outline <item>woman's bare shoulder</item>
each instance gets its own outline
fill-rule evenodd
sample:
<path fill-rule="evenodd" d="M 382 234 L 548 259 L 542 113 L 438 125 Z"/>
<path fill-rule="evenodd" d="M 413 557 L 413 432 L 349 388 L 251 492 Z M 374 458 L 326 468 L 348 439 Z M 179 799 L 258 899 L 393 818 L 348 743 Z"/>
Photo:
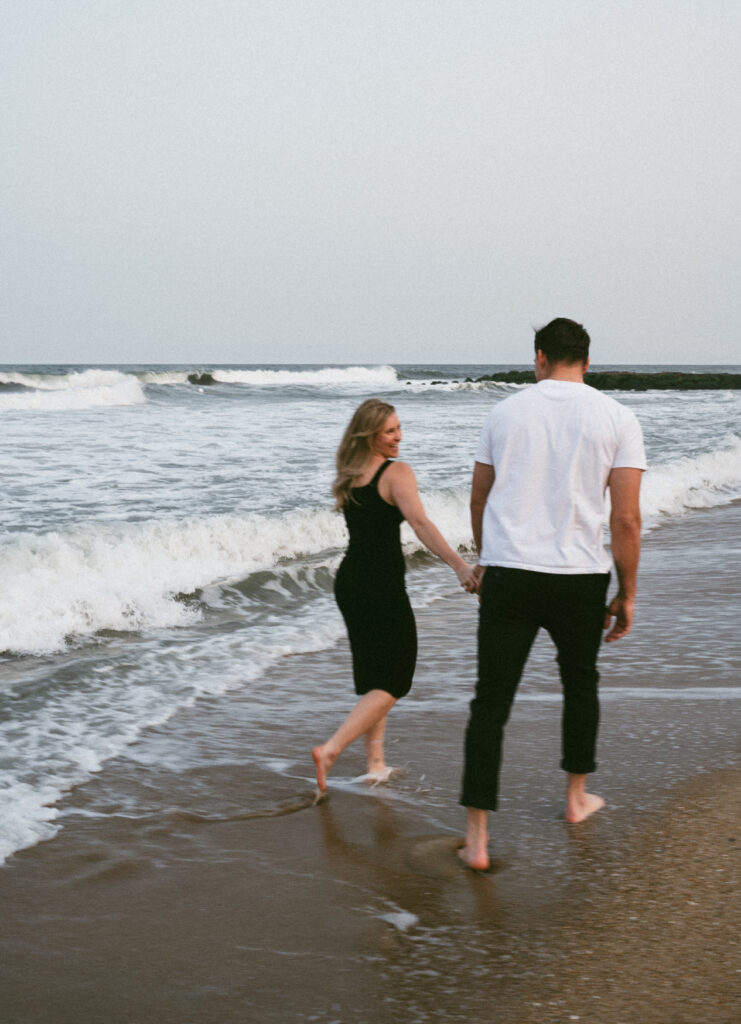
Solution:
<path fill-rule="evenodd" d="M 402 461 L 396 460 L 391 462 L 391 463 L 385 473 L 392 473 L 399 476 L 404 475 L 414 475 L 413 469 L 409 463 Z"/>
<path fill-rule="evenodd" d="M 395 490 L 400 487 L 405 488 L 412 487 L 416 487 L 416 478 L 413 469 L 408 463 L 399 461 L 393 461 L 381 478 L 382 482 L 386 478 L 386 485 Z"/>

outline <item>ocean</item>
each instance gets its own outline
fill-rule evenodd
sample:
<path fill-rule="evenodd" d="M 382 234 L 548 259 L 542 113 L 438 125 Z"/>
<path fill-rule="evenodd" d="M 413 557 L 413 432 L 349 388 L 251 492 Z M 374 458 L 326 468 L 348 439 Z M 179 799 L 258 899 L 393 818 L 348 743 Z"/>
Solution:
<path fill-rule="evenodd" d="M 105 774 L 107 763 L 148 740 L 140 762 L 195 772 L 213 763 L 215 743 L 173 743 L 173 728 L 182 716 L 236 695 L 249 706 L 249 729 L 230 741 L 229 757 L 259 766 L 263 779 L 258 794 L 244 794 L 246 811 L 274 785 L 276 793 L 288 792 L 287 778 L 310 782 L 311 765 L 306 753 L 341 712 L 308 685 L 290 686 L 290 658 L 330 650 L 344 639 L 343 624 L 332 597 L 332 581 L 346 542 L 343 519 L 331 510 L 330 487 L 336 446 L 354 407 L 371 394 L 395 404 L 405 433 L 400 456 L 414 467 L 426 510 L 451 544 L 471 552 L 468 489 L 478 434 L 488 410 L 519 386 L 475 381 L 508 366 L 0 366 L 0 419 L 5 470 L 0 507 L 0 862 L 59 833 L 66 821 L 58 805 L 71 790 Z M 636 413 L 644 429 L 649 465 L 641 495 L 645 534 L 741 499 L 741 391 L 660 391 L 612 393 Z M 409 597 L 417 610 L 445 601 L 457 585 L 450 571 L 426 553 L 405 526 Z M 295 760 L 273 740 L 277 722 L 298 744 Z M 523 683 L 522 699 L 535 699 L 545 683 L 537 676 Z M 712 686 L 714 673 L 698 659 L 696 687 Z M 680 369 L 739 372 L 739 367 L 697 367 Z M 319 732 L 305 723 L 324 709 Z M 336 681 L 350 697 L 350 678 Z"/>

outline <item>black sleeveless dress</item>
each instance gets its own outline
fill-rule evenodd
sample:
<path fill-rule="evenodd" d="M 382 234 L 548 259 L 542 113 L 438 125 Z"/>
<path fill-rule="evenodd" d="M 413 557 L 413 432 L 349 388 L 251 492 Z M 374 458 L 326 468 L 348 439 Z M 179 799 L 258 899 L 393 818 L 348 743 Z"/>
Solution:
<path fill-rule="evenodd" d="M 400 543 L 400 527 L 403 517 L 399 509 L 383 500 L 378 492 L 378 480 L 392 461 L 387 459 L 367 486 L 352 489 L 350 498 L 343 509 L 350 536 L 349 546 L 335 578 L 335 597 L 346 624 L 352 653 L 355 693 L 362 695 L 373 689 L 382 689 L 398 699 L 409 693 L 416 662 L 417 640 L 415 619 L 405 588 L 405 565 Z"/>

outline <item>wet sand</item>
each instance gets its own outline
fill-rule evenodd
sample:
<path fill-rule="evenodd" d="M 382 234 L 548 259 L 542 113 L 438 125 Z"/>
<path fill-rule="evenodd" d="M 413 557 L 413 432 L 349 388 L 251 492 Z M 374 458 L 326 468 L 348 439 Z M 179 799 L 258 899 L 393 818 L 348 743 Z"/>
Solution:
<path fill-rule="evenodd" d="M 562 821 L 562 775 L 557 769 L 559 707 L 549 644 L 539 645 L 507 733 L 501 809 L 492 822 L 493 872 L 482 876 L 461 868 L 455 854 L 464 819 L 457 802 L 462 737 L 474 674 L 475 617 L 469 597 L 459 593 L 418 612 L 421 658 L 413 694 L 395 709 L 389 729 L 389 756 L 404 772 L 387 787 L 370 788 L 350 780 L 363 771 L 362 751 L 353 747 L 336 765 L 327 802 L 311 807 L 311 748 L 346 711 L 348 662 L 346 648 L 283 660 L 267 682 L 279 692 L 296 681 L 318 680 L 313 716 L 274 723 L 266 762 L 239 759 L 256 710 L 247 691 L 203 701 L 146 738 L 65 800 L 58 837 L 13 857 L 0 872 L 2 919 L 0 1018 L 14 1024 L 156 1024 L 444 1022 L 535 1024 L 577 1020 L 606 1024 L 730 1024 L 740 1019 L 737 893 L 741 776 L 738 772 L 738 702 L 715 688 L 738 688 L 737 579 L 741 505 L 696 514 L 652 534 L 645 547 L 636 635 L 604 652 L 600 768 L 593 788 L 607 798 L 607 809 L 577 827 Z M 214 748 L 208 770 L 164 757 L 167 745 Z"/>

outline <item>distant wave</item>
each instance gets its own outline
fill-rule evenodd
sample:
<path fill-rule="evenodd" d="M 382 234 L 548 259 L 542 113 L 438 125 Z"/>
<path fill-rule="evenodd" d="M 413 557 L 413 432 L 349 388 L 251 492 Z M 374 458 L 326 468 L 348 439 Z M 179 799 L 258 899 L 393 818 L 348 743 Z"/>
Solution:
<path fill-rule="evenodd" d="M 162 385 L 189 384 L 189 375 L 196 374 L 200 374 L 205 371 L 199 370 L 180 369 L 176 370 L 162 370 L 140 371 L 135 373 L 138 379 L 146 384 Z"/>
<path fill-rule="evenodd" d="M 318 369 L 285 369 L 235 368 L 191 369 L 159 371 L 147 371 L 140 374 L 140 378 L 144 383 L 159 385 L 192 383 L 199 384 L 232 384 L 276 388 L 289 386 L 326 387 L 356 385 L 385 387 L 396 387 L 398 383 L 397 371 L 391 366 L 386 365 L 375 367 L 356 366 L 342 367 L 326 367 Z"/>
<path fill-rule="evenodd" d="M 496 380 L 467 380 L 461 377 L 449 377 L 446 371 L 438 375 L 431 373 L 424 377 L 405 374 L 389 364 L 375 367 L 356 366 L 344 367 L 327 367 L 319 369 L 234 369 L 218 368 L 210 370 L 153 371 L 140 374 L 140 379 L 147 384 L 238 384 L 264 388 L 295 387 L 377 387 L 385 389 L 402 389 L 416 391 L 514 391 L 530 385 Z"/>
<path fill-rule="evenodd" d="M 0 372 L 0 384 L 14 389 L 0 391 L 0 411 L 54 411 L 77 410 L 97 407 L 134 405 L 144 403 L 145 397 L 141 384 L 133 375 L 107 370 L 86 370 L 64 374 L 34 374 L 18 372 Z"/>
<path fill-rule="evenodd" d="M 352 366 L 339 368 L 330 367 L 314 370 L 227 370 L 217 369 L 212 371 L 214 379 L 221 383 L 231 383 L 246 384 L 253 386 L 283 386 L 287 385 L 314 386 L 352 385 L 397 386 L 397 371 L 391 366 L 370 367 Z"/>
<path fill-rule="evenodd" d="M 92 369 L 62 373 L 36 373 L 17 371 L 0 372 L 0 410 L 53 410 L 86 408 L 97 405 L 119 405 L 138 404 L 145 401 L 143 386 L 230 384 L 261 388 L 306 387 L 329 389 L 351 387 L 390 389 L 399 387 L 397 371 L 392 365 L 372 366 L 325 367 L 317 369 L 181 368 L 124 371 L 120 370 Z"/>

